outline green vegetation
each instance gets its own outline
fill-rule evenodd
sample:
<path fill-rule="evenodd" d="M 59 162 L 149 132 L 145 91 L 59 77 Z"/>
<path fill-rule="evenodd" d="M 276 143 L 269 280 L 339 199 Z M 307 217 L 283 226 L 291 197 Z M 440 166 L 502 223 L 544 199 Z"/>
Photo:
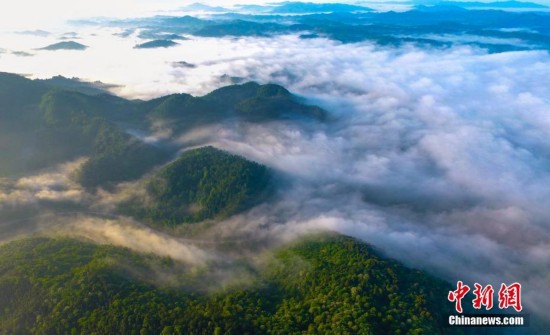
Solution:
<path fill-rule="evenodd" d="M 304 105 L 285 89 L 276 85 L 260 85 L 254 82 L 221 88 L 203 97 L 196 97 L 186 94 L 176 94 L 147 101 L 131 101 L 106 94 L 94 86 L 109 87 L 101 84 L 90 84 L 64 78 L 54 78 L 50 80 L 31 80 L 12 74 L 0 73 L 0 178 L 27 174 L 83 156 L 91 157 L 80 172 L 79 179 L 85 187 L 108 186 L 121 181 L 135 179 L 166 159 L 167 153 L 145 143 L 126 133 L 126 128 L 137 129 L 148 133 L 154 125 L 166 124 L 176 136 L 197 127 L 232 120 L 251 122 L 264 122 L 292 118 L 325 119 L 326 112 L 317 107 Z"/>
<path fill-rule="evenodd" d="M 149 117 L 153 122 L 158 120 L 170 122 L 171 127 L 176 128 L 177 131 L 185 131 L 201 125 L 209 124 L 223 120 L 225 116 L 219 112 L 219 110 L 202 99 L 194 97 L 188 94 L 175 94 L 166 97 L 149 113 Z"/>
<path fill-rule="evenodd" d="M 185 222 L 194 222 L 212 218 L 222 218 L 246 209 L 257 203 L 266 196 L 270 178 L 270 172 L 265 166 L 211 147 L 204 147 L 185 152 L 179 159 L 166 166 L 150 179 L 146 187 L 149 198 L 145 201 L 134 200 L 122 206 L 122 210 L 154 223 L 160 223 L 173 225 Z"/>
<path fill-rule="evenodd" d="M 143 143 L 118 128 L 114 122 L 123 119 L 130 121 L 139 117 L 142 112 L 137 104 L 126 100 L 103 94 L 91 96 L 74 91 L 54 88 L 42 81 L 33 81 L 14 75 L 0 73 L 0 176 L 9 176 L 29 173 L 83 156 L 91 157 L 83 166 L 77 179 L 86 187 L 104 186 L 121 181 L 133 179 L 148 171 L 152 166 L 165 160 L 167 154 L 158 149 Z"/>
<path fill-rule="evenodd" d="M 38 103 L 42 94 L 44 94 L 48 89 L 48 87 L 40 83 L 34 82 L 18 75 L 0 72 L 0 119 L 23 117 L 22 113 L 19 113 L 19 109 L 26 105 Z"/>
<path fill-rule="evenodd" d="M 32 85 L 28 80 L 14 76 L 13 78 L 1 76 L 4 80 L 0 80 L 0 106 L 0 176 L 7 176 L 36 170 L 62 162 L 66 158 L 74 158 L 69 148 L 61 142 L 67 142 L 67 138 L 57 141 L 61 134 L 56 134 L 47 129 L 40 110 L 37 106 L 40 102 L 42 95 L 49 89 L 42 85 Z M 76 144 L 79 144 L 77 139 Z"/>
<path fill-rule="evenodd" d="M 459 331 L 451 328 L 441 328 L 442 316 L 450 311 L 445 299 L 449 285 L 422 272 L 408 269 L 395 262 L 382 259 L 366 245 L 350 238 L 330 236 L 309 239 L 280 249 L 258 271 L 255 285 L 216 290 L 212 293 L 193 292 L 188 290 L 155 286 L 137 278 L 151 267 L 168 270 L 176 266 L 173 262 L 150 256 L 139 256 L 127 250 L 108 246 L 99 246 L 67 239 L 28 239 L 10 243 L 0 248 L 0 334 L 275 334 L 452 334 Z M 210 287 L 218 287 L 214 281 Z"/>
<path fill-rule="evenodd" d="M 253 122 L 260 122 L 272 119 L 279 119 L 290 118 L 299 116 L 304 117 L 313 117 L 320 120 L 324 120 L 326 116 L 324 111 L 321 108 L 313 106 L 305 106 L 296 101 L 288 91 L 282 87 L 277 85 L 269 84 L 258 88 L 255 96 L 240 101 L 236 106 L 235 110 L 237 114 Z"/>
<path fill-rule="evenodd" d="M 130 180 L 137 179 L 151 169 L 153 166 L 162 162 L 167 158 L 167 154 L 160 150 L 151 146 L 147 145 L 133 137 L 116 130 L 111 126 L 102 122 L 96 131 L 96 135 L 93 142 L 93 149 L 91 157 L 86 161 L 80 169 L 77 177 L 79 182 L 86 187 L 107 186 L 114 183 Z"/>
<path fill-rule="evenodd" d="M 163 98 L 159 103 L 148 115 L 152 121 L 167 121 L 178 132 L 184 132 L 193 128 L 223 121 L 229 119 L 235 119 L 250 122 L 266 122 L 276 120 L 302 118 L 323 121 L 327 118 L 327 112 L 318 107 L 305 105 L 283 87 L 273 84 L 260 85 L 254 82 L 249 82 L 244 84 L 227 86 L 216 90 L 202 97 L 196 97 L 186 94 L 176 94 Z"/>
<path fill-rule="evenodd" d="M 55 137 L 56 148 L 61 148 L 65 150 L 61 156 L 75 156 L 86 152 L 90 157 L 80 169 L 77 178 L 82 185 L 89 188 L 100 186 L 107 186 L 113 183 L 135 179 L 139 177 L 154 166 L 166 159 L 166 154 L 158 149 L 148 145 L 125 133 L 106 120 L 103 116 L 105 106 L 104 101 L 80 93 L 54 90 L 44 95 L 40 105 L 45 123 L 48 130 L 47 134 Z M 71 138 L 71 145 L 67 146 L 61 144 Z M 51 151 L 56 149 L 51 147 Z"/>
<path fill-rule="evenodd" d="M 40 79 L 39 82 L 49 86 L 55 87 L 66 90 L 79 92 L 88 95 L 105 95 L 109 94 L 108 89 L 117 87 L 117 85 L 112 85 L 103 83 L 98 81 L 94 82 L 89 82 L 83 81 L 78 78 L 67 78 L 59 75 L 46 79 Z"/>

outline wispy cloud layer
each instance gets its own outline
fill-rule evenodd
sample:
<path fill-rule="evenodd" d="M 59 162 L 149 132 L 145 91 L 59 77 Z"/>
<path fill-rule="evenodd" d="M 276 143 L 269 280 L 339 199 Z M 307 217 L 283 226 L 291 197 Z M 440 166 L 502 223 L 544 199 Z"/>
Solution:
<path fill-rule="evenodd" d="M 78 203 L 83 201 L 86 196 L 80 185 L 72 180 L 72 176 L 85 159 L 80 159 L 72 162 L 62 164 L 48 172 L 32 176 L 23 177 L 16 180 L 0 180 L 0 210 L 7 207 L 11 207 L 23 205 L 36 204 L 46 201 L 53 202 L 67 202 Z"/>
<path fill-rule="evenodd" d="M 121 218 L 106 219 L 102 218 L 92 217 L 84 215 L 77 217 L 68 217 L 60 222 L 58 218 L 54 231 L 57 231 L 59 234 L 88 239 L 103 244 L 111 244 L 127 248 L 140 253 L 148 253 L 170 258 L 191 265 L 205 265 L 207 261 L 216 260 L 214 255 L 178 238 L 167 235 L 160 232 L 139 224 L 134 221 Z"/>
<path fill-rule="evenodd" d="M 413 266 L 426 268 L 450 279 L 498 283 L 519 281 L 524 284 L 526 303 L 540 314 L 547 315 L 550 304 L 540 293 L 550 291 L 550 224 L 550 142 L 547 135 L 550 129 L 550 57 L 547 52 L 537 51 L 490 54 L 475 48 L 422 49 L 406 45 L 400 48 L 381 48 L 368 43 L 342 44 L 324 39 L 303 40 L 295 36 L 223 39 L 195 38 L 170 49 L 136 50 L 137 32 L 127 38 L 113 36 L 111 30 L 101 30 L 97 36 L 83 31 L 84 42 L 91 47 L 82 53 L 57 52 L 30 57 L 24 62 L 16 61 L 5 54 L 0 55 L 2 69 L 14 67 L 20 72 L 49 76 L 57 73 L 126 85 L 121 94 L 141 98 L 176 92 L 205 93 L 223 84 L 222 75 L 280 84 L 330 111 L 335 118 L 327 124 L 303 127 L 287 123 L 212 128 L 184 136 L 180 141 L 200 140 L 264 163 L 286 175 L 289 185 L 274 202 L 219 224 L 216 235 L 225 229 L 234 235 L 288 238 L 317 229 L 331 229 L 364 239 L 390 255 Z M 129 232 L 119 227 L 113 232 L 111 223 L 93 223 L 77 229 L 131 248 L 149 244 L 149 251 L 172 257 L 186 257 L 196 252 L 186 247 L 170 247 L 172 242 L 158 237 L 153 245 L 143 240 L 150 232 Z M 19 180 L 17 190 L 38 188 L 31 197 L 49 197 L 49 181 Z M 184 61 L 196 67 L 173 67 L 174 63 Z M 43 60 L 52 65 L 44 72 Z M 130 235 L 135 241 L 119 239 Z M 94 63 L 94 68 L 81 65 Z M 178 250 L 174 255 L 168 249 Z"/>
<path fill-rule="evenodd" d="M 525 282 L 527 303 L 543 315 L 550 306 L 537 292 L 549 289 L 548 267 L 550 244 L 550 192 L 546 186 L 550 182 L 548 128 L 550 58 L 546 52 L 521 52 L 490 55 L 475 49 L 424 50 L 414 48 L 382 49 L 366 44 L 326 46 L 327 41 L 303 42 L 290 37 L 277 40 L 261 41 L 249 50 L 256 48 L 255 57 L 218 63 L 220 73 L 283 84 L 336 114 L 337 120 L 324 127 L 308 130 L 287 124 L 219 129 L 210 140 L 218 146 L 262 162 L 295 177 L 296 192 L 286 192 L 281 203 L 240 222 L 243 227 L 261 227 L 293 233 L 318 228 L 328 228 L 362 238 L 379 247 L 391 256 L 437 272 L 452 280 Z"/>

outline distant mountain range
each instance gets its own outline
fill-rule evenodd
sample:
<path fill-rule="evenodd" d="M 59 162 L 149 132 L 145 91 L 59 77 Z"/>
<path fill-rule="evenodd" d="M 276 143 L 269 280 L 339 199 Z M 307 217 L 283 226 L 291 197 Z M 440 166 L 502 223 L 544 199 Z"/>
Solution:
<path fill-rule="evenodd" d="M 336 3 L 322 3 L 300 2 L 283 2 L 277 4 L 273 6 L 270 12 L 275 13 L 291 13 L 295 14 L 312 13 L 319 13 L 326 12 L 335 13 L 358 12 L 365 12 L 372 11 L 372 9 L 367 7 L 355 5 Z"/>
<path fill-rule="evenodd" d="M 218 6 L 211 6 L 206 4 L 200 3 L 194 3 L 181 8 L 179 9 L 183 11 L 196 12 L 214 12 L 212 13 L 221 12 L 229 12 L 230 10 L 226 8 Z"/>
<path fill-rule="evenodd" d="M 265 5 L 241 4 L 231 8 L 216 6 L 200 3 L 196 3 L 180 8 L 180 10 L 187 12 L 227 13 L 238 12 L 273 14 L 300 14 L 323 13 L 342 13 L 365 12 L 374 11 L 369 7 L 357 4 L 300 2 L 288 1 L 282 2 L 272 3 Z M 441 6 L 455 6 L 463 8 L 482 9 L 544 9 L 549 7 L 535 2 L 513 1 L 496 1 L 490 2 L 468 1 L 449 1 L 427 0 L 411 0 L 412 5 Z M 408 4 L 406 1 L 394 3 L 404 5 Z"/>
<path fill-rule="evenodd" d="M 239 12 L 243 11 L 245 12 L 283 14 L 298 14 L 321 13 L 335 13 L 358 12 L 363 12 L 372 11 L 372 9 L 364 6 L 338 3 L 324 3 L 302 2 L 282 2 L 265 5 L 236 5 L 234 9 L 227 8 L 216 6 L 211 6 L 200 3 L 195 3 L 181 8 L 181 10 L 191 12 L 203 12 L 218 13 Z"/>
<path fill-rule="evenodd" d="M 459 1 L 445 1 L 423 0 L 416 0 L 412 2 L 419 5 L 442 6 L 454 6 L 463 8 L 474 9 L 545 9 L 550 7 L 538 3 L 517 1 L 505 1 L 483 2 Z"/>
<path fill-rule="evenodd" d="M 274 8 L 252 8 L 256 11 L 265 10 L 260 14 L 224 13 L 202 18 L 187 16 L 170 16 L 146 18 L 130 22 L 121 22 L 122 25 L 133 24 L 140 29 L 140 35 L 145 38 L 165 36 L 197 36 L 202 37 L 251 36 L 268 38 L 279 35 L 294 34 L 303 39 L 328 38 L 344 43 L 353 43 L 369 41 L 381 46 L 398 46 L 404 44 L 412 44 L 420 47 L 445 48 L 457 45 L 466 45 L 476 48 L 481 48 L 493 53 L 536 49 L 550 50 L 550 13 L 538 11 L 472 10 L 459 6 L 460 2 L 444 2 L 438 5 L 419 5 L 411 10 L 403 12 L 376 12 L 366 11 L 360 12 L 350 11 L 322 13 L 310 13 L 306 15 L 285 15 L 273 12 Z M 282 3 L 299 8 L 311 8 L 309 4 Z M 478 39 L 464 38 L 469 36 L 478 36 Z M 334 4 L 324 4 L 330 7 Z"/>

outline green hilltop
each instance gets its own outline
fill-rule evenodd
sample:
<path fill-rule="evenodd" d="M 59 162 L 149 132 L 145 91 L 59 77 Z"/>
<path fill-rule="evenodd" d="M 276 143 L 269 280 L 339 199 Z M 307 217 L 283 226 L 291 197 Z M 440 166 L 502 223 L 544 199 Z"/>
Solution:
<path fill-rule="evenodd" d="M 174 225 L 185 222 L 195 222 L 215 218 L 224 218 L 247 209 L 263 200 L 268 193 L 271 173 L 265 166 L 211 147 L 204 147 L 185 152 L 181 157 L 165 166 L 146 181 L 145 189 L 148 196 L 146 200 L 134 199 L 121 206 L 122 211 L 146 220 L 151 223 Z"/>
<path fill-rule="evenodd" d="M 186 94 L 175 94 L 147 101 L 128 100 L 107 94 L 88 94 L 91 86 L 76 82 L 72 86 L 69 79 L 64 80 L 61 86 L 56 86 L 56 81 L 31 80 L 12 74 L 0 73 L 0 143 L 7 144 L 0 149 L 0 178 L 27 174 L 82 156 L 89 157 L 79 173 L 78 180 L 84 186 L 92 189 L 99 186 L 108 187 L 120 182 L 137 179 L 156 166 L 165 163 L 175 152 L 145 143 L 127 131 L 127 127 L 151 132 L 154 124 L 168 123 L 176 136 L 198 127 L 233 120 L 244 122 L 265 122 L 279 120 L 304 118 L 321 121 L 326 119 L 326 112 L 317 107 L 304 104 L 286 90 L 278 85 L 249 83 L 224 87 L 202 97 L 196 97 Z"/>
<path fill-rule="evenodd" d="M 459 330 L 442 327 L 443 315 L 451 312 L 444 298 L 449 288 L 448 284 L 419 271 L 408 269 L 397 263 L 381 257 L 367 245 L 349 238 L 333 236 L 316 236 L 279 248 L 261 266 L 250 270 L 254 279 L 251 284 L 221 287 L 218 282 L 205 282 L 206 278 L 183 276 L 178 281 L 179 287 L 156 285 L 144 278 L 149 271 L 174 271 L 178 264 L 152 256 L 141 256 L 127 250 L 110 246 L 100 246 L 68 239 L 51 239 L 39 238 L 20 240 L 0 247 L 0 304 L 3 308 L 0 318 L 0 333 L 15 334 L 310 334 L 460 334 Z M 209 287 L 209 291 L 186 289 L 186 282 L 198 281 Z"/>
<path fill-rule="evenodd" d="M 143 254 L 111 245 L 100 245 L 77 239 L 36 236 L 0 244 L 0 334 L 283 334 L 461 334 L 460 330 L 442 327 L 452 305 L 446 299 L 450 285 L 441 280 L 382 257 L 366 244 L 350 238 L 334 234 L 306 237 L 271 250 L 260 241 L 226 244 L 205 249 L 218 256 L 200 265 L 190 266 L 169 258 Z M 117 206 L 116 213 L 103 213 L 109 217 L 119 213 L 128 214 L 150 225 L 184 238 L 186 229 L 198 231 L 212 223 L 266 202 L 275 191 L 285 192 L 274 180 L 274 172 L 266 166 L 212 147 L 182 148 L 143 140 L 130 130 L 151 133 L 159 123 L 170 126 L 173 134 L 167 142 L 199 127 L 227 122 L 258 123 L 278 121 L 319 123 L 331 121 L 327 112 L 318 107 L 307 105 L 283 87 L 272 84 L 261 85 L 253 82 L 223 87 L 201 97 L 184 94 L 175 94 L 147 101 L 125 99 L 103 93 L 69 79 L 46 81 L 33 80 L 0 72 L 0 177 L 14 180 L 80 157 L 87 158 L 73 177 L 92 197 L 98 187 L 116 190 L 120 183 L 133 180 L 138 192 Z M 14 213 L 33 213 L 43 208 L 54 211 L 71 209 L 45 205 L 32 210 L 22 205 Z M 173 229 L 181 223 L 198 223 Z M 86 210 L 87 203 L 78 204 Z"/>

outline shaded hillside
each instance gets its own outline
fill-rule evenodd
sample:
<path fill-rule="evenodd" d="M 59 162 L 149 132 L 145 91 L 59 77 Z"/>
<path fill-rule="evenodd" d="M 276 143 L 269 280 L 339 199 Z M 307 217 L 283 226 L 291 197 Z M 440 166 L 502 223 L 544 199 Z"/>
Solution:
<path fill-rule="evenodd" d="M 318 107 L 304 105 L 284 88 L 276 85 L 262 85 L 251 83 L 221 88 L 203 97 L 196 97 L 186 94 L 177 94 L 146 101 L 133 101 L 106 94 L 86 94 L 65 83 L 60 87 L 53 81 L 30 80 L 16 75 L 0 73 L 0 177 L 28 174 L 79 157 L 90 157 L 80 172 L 79 179 L 85 187 L 108 186 L 114 183 L 138 178 L 154 166 L 165 161 L 172 152 L 167 152 L 144 142 L 129 134 L 131 129 L 139 129 L 146 134 L 154 124 L 167 124 L 176 136 L 197 127 L 232 120 L 248 122 L 263 122 L 293 118 L 324 120 L 327 113 Z"/>
<path fill-rule="evenodd" d="M 43 123 L 46 136 L 50 137 L 52 144 L 48 151 L 49 156 L 52 152 L 57 152 L 57 161 L 65 157 L 72 157 L 80 155 L 85 155 L 90 157 L 80 169 L 77 178 L 84 187 L 108 186 L 114 183 L 135 179 L 139 177 L 150 169 L 168 158 L 168 154 L 159 149 L 144 143 L 126 133 L 107 120 L 107 111 L 117 112 L 110 108 L 116 101 L 87 96 L 76 92 L 51 91 L 43 96 L 40 106 L 43 116 Z"/>
<path fill-rule="evenodd" d="M 165 121 L 178 132 L 183 132 L 193 128 L 231 119 L 249 122 L 265 122 L 278 120 L 303 118 L 312 120 L 323 121 L 327 119 L 327 112 L 318 107 L 305 104 L 281 86 L 272 84 L 260 85 L 254 82 L 249 82 L 244 84 L 227 86 L 216 90 L 202 97 L 196 97 L 186 94 L 176 94 L 165 97 L 148 115 L 151 121 Z"/>
<path fill-rule="evenodd" d="M 118 120 L 124 119 L 130 122 L 140 112 L 136 103 L 105 94 L 91 96 L 70 90 L 54 88 L 41 81 L 32 81 L 12 74 L 0 74 L 0 83 L 0 176 L 23 175 L 83 156 L 91 157 L 80 172 L 80 179 L 83 185 L 92 187 L 135 178 L 168 157 L 159 149 L 143 143 L 115 125 Z"/>

